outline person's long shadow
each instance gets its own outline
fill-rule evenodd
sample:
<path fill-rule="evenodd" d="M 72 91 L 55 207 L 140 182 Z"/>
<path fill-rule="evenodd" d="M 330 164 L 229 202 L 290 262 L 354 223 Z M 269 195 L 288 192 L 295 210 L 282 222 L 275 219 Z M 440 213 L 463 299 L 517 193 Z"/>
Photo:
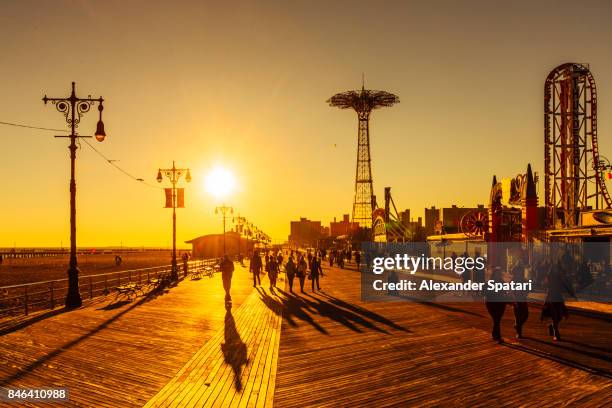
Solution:
<path fill-rule="evenodd" d="M 591 367 L 571 360 L 535 349 L 530 348 L 520 344 L 513 344 L 506 342 L 501 344 L 506 347 L 521 351 L 530 354 L 565 365 L 593 374 L 607 378 L 612 379 L 612 373 L 608 370 Z"/>
<path fill-rule="evenodd" d="M 296 319 L 304 321 L 310 324 L 318 331 L 324 334 L 329 334 L 324 328 L 317 323 L 307 311 L 313 312 L 299 297 L 292 295 L 288 295 L 283 291 L 277 288 L 276 291 L 279 292 L 275 297 L 269 295 L 264 289 L 257 287 L 261 299 L 264 304 L 277 315 L 281 315 L 292 327 L 297 327 Z M 280 295 L 282 292 L 283 296 Z"/>
<path fill-rule="evenodd" d="M 419 298 L 406 295 L 396 294 L 398 295 L 392 295 L 398 298 L 407 300 L 408 301 L 420 304 L 428 307 L 440 309 L 447 311 L 465 314 L 473 316 L 478 317 L 484 318 L 484 315 L 459 308 L 453 307 L 446 304 L 442 304 L 433 302 L 433 301 L 429 302 Z"/>
<path fill-rule="evenodd" d="M 269 308 L 277 313 L 281 313 L 284 319 L 293 327 L 297 326 L 296 320 L 299 319 L 312 325 L 315 329 L 324 334 L 330 334 L 313 317 L 311 314 L 317 314 L 339 323 L 355 332 L 362 333 L 364 329 L 377 331 L 386 334 L 390 334 L 388 331 L 378 326 L 365 318 L 360 314 L 346 308 L 339 307 L 321 298 L 315 297 L 307 293 L 299 295 L 291 294 L 277 288 L 277 297 L 273 297 L 269 295 L 263 290 L 258 289 L 261 299 Z M 402 331 L 410 331 L 404 328 L 401 328 Z M 400 327 L 396 325 L 394 328 Z"/>
<path fill-rule="evenodd" d="M 597 359 L 608 362 L 612 361 L 609 355 L 605 353 L 601 353 L 593 352 L 585 350 L 581 350 L 577 348 L 565 345 L 561 343 L 557 343 L 546 341 L 541 340 L 533 337 L 525 337 L 525 339 L 538 343 L 569 351 L 587 356 L 592 358 Z"/>
<path fill-rule="evenodd" d="M 224 339 L 224 343 L 221 344 L 221 349 L 223 353 L 225 363 L 231 366 L 234 374 L 234 382 L 236 390 L 240 391 L 242 388 L 241 375 L 243 366 L 247 364 L 247 346 L 242 340 L 237 330 L 235 321 L 231 311 L 231 307 L 227 307 L 225 316 Z"/>
<path fill-rule="evenodd" d="M 383 316 L 379 314 L 369 310 L 353 304 L 347 302 L 330 295 L 322 292 L 319 294 L 329 299 L 331 303 L 338 306 L 343 308 L 348 309 L 354 312 L 370 319 L 386 325 L 394 329 L 407 332 L 411 331 L 403 327 Z"/>

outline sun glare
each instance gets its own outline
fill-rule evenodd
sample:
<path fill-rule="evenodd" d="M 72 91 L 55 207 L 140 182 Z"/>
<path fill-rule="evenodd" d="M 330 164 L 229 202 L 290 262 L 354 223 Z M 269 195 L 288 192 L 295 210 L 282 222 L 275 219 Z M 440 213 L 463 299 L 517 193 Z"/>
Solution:
<path fill-rule="evenodd" d="M 216 167 L 210 171 L 205 180 L 205 187 L 207 192 L 219 199 L 225 198 L 234 190 L 235 184 L 235 178 L 231 171 L 222 167 Z"/>

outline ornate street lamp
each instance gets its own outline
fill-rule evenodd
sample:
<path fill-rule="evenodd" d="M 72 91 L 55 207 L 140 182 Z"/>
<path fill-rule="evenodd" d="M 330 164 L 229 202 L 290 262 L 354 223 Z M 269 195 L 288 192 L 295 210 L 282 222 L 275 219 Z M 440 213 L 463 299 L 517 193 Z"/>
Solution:
<path fill-rule="evenodd" d="M 62 135 L 54 137 L 70 138 L 70 147 L 69 145 L 71 164 L 70 195 L 70 256 L 68 272 L 68 289 L 65 304 L 66 308 L 76 308 L 82 306 L 82 300 L 79 290 L 78 277 L 79 271 L 77 261 L 76 228 L 76 192 L 75 169 L 76 154 L 77 146 L 76 142 L 78 138 L 91 138 L 92 136 L 77 135 L 76 130 L 80 122 L 81 117 L 90 110 L 93 105 L 98 104 L 99 118 L 95 134 L 96 141 L 102 142 L 106 136 L 102 119 L 103 104 L 104 100 L 102 97 L 95 99 L 90 96 L 86 98 L 77 98 L 75 88 L 75 82 L 72 82 L 72 87 L 71 96 L 64 98 L 49 98 L 45 95 L 42 99 L 45 104 L 51 102 L 59 112 L 63 114 L 71 131 L 70 135 Z"/>
<path fill-rule="evenodd" d="M 176 252 L 176 208 L 184 208 L 184 198 L 183 189 L 177 189 L 176 184 L 184 174 L 186 183 L 191 181 L 190 169 L 176 168 L 174 160 L 173 162 L 172 168 L 166 169 L 158 169 L 158 173 L 156 179 L 160 184 L 163 180 L 163 175 L 170 180 L 172 186 L 170 189 L 166 189 L 166 208 L 173 208 L 173 213 L 172 217 L 173 225 L 173 235 L 172 264 L 172 269 L 171 276 L 174 281 L 178 280 L 178 272 Z"/>
<path fill-rule="evenodd" d="M 223 224 L 223 254 L 225 257 L 226 253 L 226 217 L 228 213 L 233 215 L 233 208 L 225 205 L 224 203 L 222 206 L 219 206 L 215 208 L 215 214 L 221 213 L 222 214 Z"/>

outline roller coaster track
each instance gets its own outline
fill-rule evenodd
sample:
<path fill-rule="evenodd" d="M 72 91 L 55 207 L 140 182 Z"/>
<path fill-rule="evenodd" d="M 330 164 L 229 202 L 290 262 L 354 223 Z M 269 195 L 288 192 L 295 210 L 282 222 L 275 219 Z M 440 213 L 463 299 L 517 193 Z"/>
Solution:
<path fill-rule="evenodd" d="M 595 81 L 587 65 L 568 63 L 559 66 L 550 72 L 545 82 L 544 91 L 545 163 L 545 191 L 546 223 L 548 228 L 560 226 L 567 227 L 577 225 L 579 211 L 591 208 L 612 208 L 612 201 L 599 168 L 600 159 L 597 135 L 597 95 Z M 595 183 L 595 190 L 592 194 L 588 190 L 588 181 Z M 592 158 L 592 170 L 587 164 L 589 160 L 587 156 L 590 151 Z M 564 213 L 560 217 L 559 209 Z"/>

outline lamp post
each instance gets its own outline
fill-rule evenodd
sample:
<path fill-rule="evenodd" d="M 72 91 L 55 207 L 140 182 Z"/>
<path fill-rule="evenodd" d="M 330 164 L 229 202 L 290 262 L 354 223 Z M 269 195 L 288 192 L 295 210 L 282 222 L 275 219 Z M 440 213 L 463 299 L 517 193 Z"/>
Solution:
<path fill-rule="evenodd" d="M 173 210 L 172 217 L 173 226 L 172 257 L 172 267 L 171 278 L 176 281 L 178 278 L 178 273 L 176 251 L 176 211 L 177 205 L 182 208 L 184 208 L 182 190 L 181 188 L 181 202 L 177 204 L 177 190 L 176 185 L 181 177 L 185 175 L 186 183 L 191 181 L 190 169 L 186 168 L 176 168 L 174 160 L 171 168 L 167 169 L 158 169 L 157 180 L 160 184 L 162 181 L 164 176 L 169 179 L 172 186 L 170 190 L 170 196 L 166 195 L 166 208 L 170 203 Z"/>
<path fill-rule="evenodd" d="M 238 233 L 239 237 L 239 243 L 238 247 L 239 253 L 243 253 L 241 251 L 241 239 L 244 234 L 244 227 L 249 224 L 247 224 L 247 221 L 245 217 L 241 217 L 238 213 L 238 216 L 233 218 L 232 220 L 236 225 L 236 232 Z M 248 251 L 248 241 L 247 244 L 247 248 L 246 248 Z"/>
<path fill-rule="evenodd" d="M 223 224 L 223 254 L 225 257 L 226 253 L 226 238 L 225 234 L 226 230 L 226 217 L 228 213 L 233 215 L 233 208 L 225 205 L 224 203 L 222 206 L 219 206 L 215 208 L 215 214 L 221 213 L 222 214 Z"/>
<path fill-rule="evenodd" d="M 102 142 L 106 136 L 102 119 L 103 104 L 104 100 L 102 97 L 95 99 L 90 96 L 86 98 L 77 98 L 75 88 L 75 82 L 72 82 L 72 88 L 70 96 L 65 98 L 50 98 L 45 95 L 42 99 L 45 104 L 51 102 L 59 112 L 63 114 L 71 130 L 70 135 L 62 135 L 54 137 L 70 138 L 70 145 L 69 145 L 71 164 L 70 195 L 70 256 L 68 272 L 68 289 L 65 304 L 66 308 L 76 308 L 82 306 L 82 301 L 79 290 L 78 276 L 79 272 L 77 260 L 76 231 L 76 192 L 75 169 L 76 154 L 77 146 L 76 142 L 78 138 L 91 138 L 92 136 L 77 135 L 76 130 L 80 122 L 81 117 L 90 110 L 93 105 L 98 104 L 99 118 L 96 129 L 95 137 L 98 142 Z"/>

